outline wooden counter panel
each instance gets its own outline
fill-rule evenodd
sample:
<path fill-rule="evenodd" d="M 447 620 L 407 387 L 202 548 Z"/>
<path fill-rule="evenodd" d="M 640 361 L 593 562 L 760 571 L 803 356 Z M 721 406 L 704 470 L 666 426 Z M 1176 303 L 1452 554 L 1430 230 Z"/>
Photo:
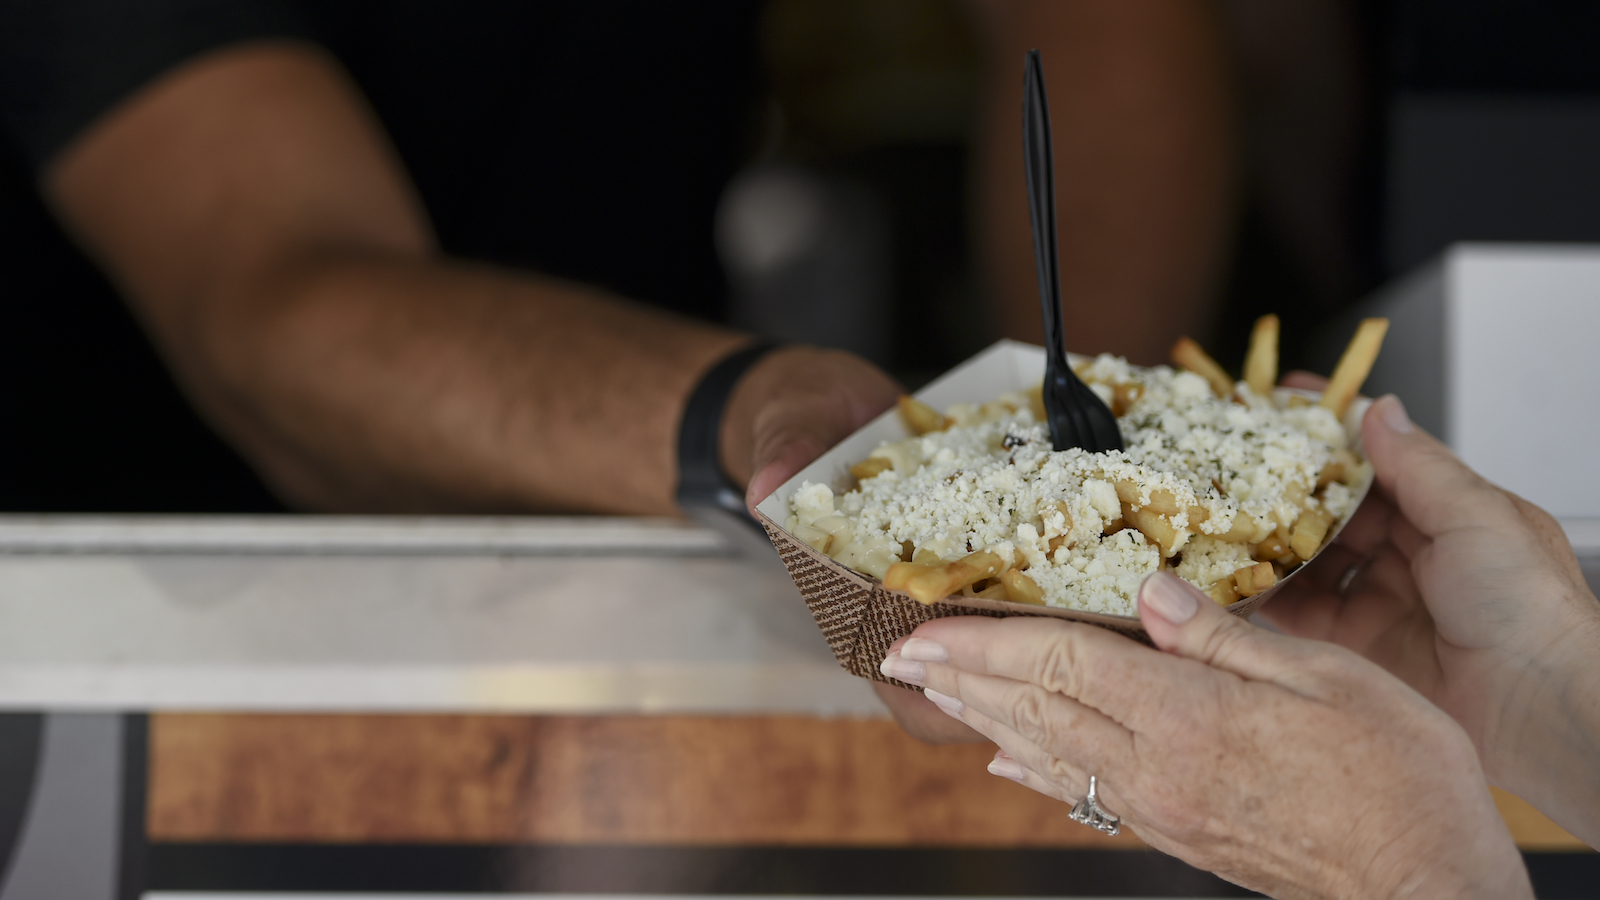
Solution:
<path fill-rule="evenodd" d="M 153 840 L 510 842 L 738 845 L 1050 847 L 1142 847 L 1131 832 L 1109 839 L 1067 819 L 1065 806 L 985 772 L 991 745 L 931 747 L 909 739 L 890 721 L 790 717 L 197 715 L 161 713 L 150 718 L 149 834 Z M 1532 850 L 1584 849 L 1584 845 L 1517 797 L 1495 790 L 1496 802 L 1521 847 Z"/>
<path fill-rule="evenodd" d="M 152 715 L 148 828 L 152 840 L 515 842 L 729 845 L 1142 847 L 1130 831 L 1110 839 L 1067 819 L 1065 806 L 985 772 L 993 746 L 928 747 L 907 737 L 890 721 L 790 717 L 198 715 Z"/>

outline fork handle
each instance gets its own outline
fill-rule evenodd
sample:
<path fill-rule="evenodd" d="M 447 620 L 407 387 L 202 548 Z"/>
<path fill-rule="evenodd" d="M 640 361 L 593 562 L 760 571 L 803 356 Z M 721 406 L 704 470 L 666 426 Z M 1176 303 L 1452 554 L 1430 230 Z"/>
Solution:
<path fill-rule="evenodd" d="M 1036 48 L 1028 52 L 1025 64 L 1025 87 L 1023 127 L 1025 162 L 1030 214 L 1048 363 L 1051 368 L 1066 368 L 1060 296 L 1059 263 L 1057 242 L 1051 130 L 1040 55 Z"/>

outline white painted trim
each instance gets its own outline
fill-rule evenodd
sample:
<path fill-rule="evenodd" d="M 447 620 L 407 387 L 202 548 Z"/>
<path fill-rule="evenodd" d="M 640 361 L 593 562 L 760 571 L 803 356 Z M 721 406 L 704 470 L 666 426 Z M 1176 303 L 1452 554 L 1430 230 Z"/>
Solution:
<path fill-rule="evenodd" d="M 1566 518 L 1559 521 L 1568 539 L 1572 543 L 1575 553 L 1581 558 L 1600 557 L 1600 518 Z"/>
<path fill-rule="evenodd" d="M 300 554 L 353 555 L 415 554 L 584 556 L 601 555 L 702 556 L 728 553 L 727 539 L 710 529 L 677 520 L 616 517 L 413 517 L 282 515 L 274 516 L 0 515 L 0 554 Z"/>

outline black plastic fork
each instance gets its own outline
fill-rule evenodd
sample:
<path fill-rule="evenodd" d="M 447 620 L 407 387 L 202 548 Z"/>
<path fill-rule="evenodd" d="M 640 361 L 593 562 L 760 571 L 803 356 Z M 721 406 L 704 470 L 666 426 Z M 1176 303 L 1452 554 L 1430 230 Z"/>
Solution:
<path fill-rule="evenodd" d="M 1023 132 L 1026 175 L 1047 355 L 1042 397 L 1055 451 L 1078 447 L 1093 452 L 1123 449 L 1123 441 L 1114 415 L 1104 402 L 1076 376 L 1066 359 L 1061 309 L 1051 131 L 1039 51 L 1030 49 L 1026 59 Z"/>

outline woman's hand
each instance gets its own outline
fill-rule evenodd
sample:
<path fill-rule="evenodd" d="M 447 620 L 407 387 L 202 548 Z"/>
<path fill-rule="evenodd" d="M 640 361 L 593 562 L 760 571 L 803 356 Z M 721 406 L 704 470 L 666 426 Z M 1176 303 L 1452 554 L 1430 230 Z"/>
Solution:
<path fill-rule="evenodd" d="M 1532 896 L 1519 855 L 1493 805 L 1472 745 L 1457 723 L 1380 668 L 1341 648 L 1265 632 L 1225 612 L 1192 586 L 1165 572 L 1145 581 L 1139 614 L 1160 652 L 1093 625 L 1033 618 L 949 618 L 926 623 L 882 666 L 886 675 L 928 687 L 928 700 L 1000 744 L 991 771 L 1069 803 L 1083 797 L 1090 775 L 1097 776 L 1100 803 L 1155 847 L 1247 887 L 1291 897 Z"/>
<path fill-rule="evenodd" d="M 1559 526 L 1547 513 L 1475 475 L 1440 443 L 1411 425 L 1398 399 L 1386 397 L 1376 401 L 1363 422 L 1363 442 L 1378 482 L 1338 539 L 1261 611 L 1262 616 L 1289 634 L 1334 642 L 1356 651 L 1394 673 L 1456 719 L 1472 738 L 1489 779 L 1519 795 L 1592 845 L 1600 842 L 1600 609 Z"/>

